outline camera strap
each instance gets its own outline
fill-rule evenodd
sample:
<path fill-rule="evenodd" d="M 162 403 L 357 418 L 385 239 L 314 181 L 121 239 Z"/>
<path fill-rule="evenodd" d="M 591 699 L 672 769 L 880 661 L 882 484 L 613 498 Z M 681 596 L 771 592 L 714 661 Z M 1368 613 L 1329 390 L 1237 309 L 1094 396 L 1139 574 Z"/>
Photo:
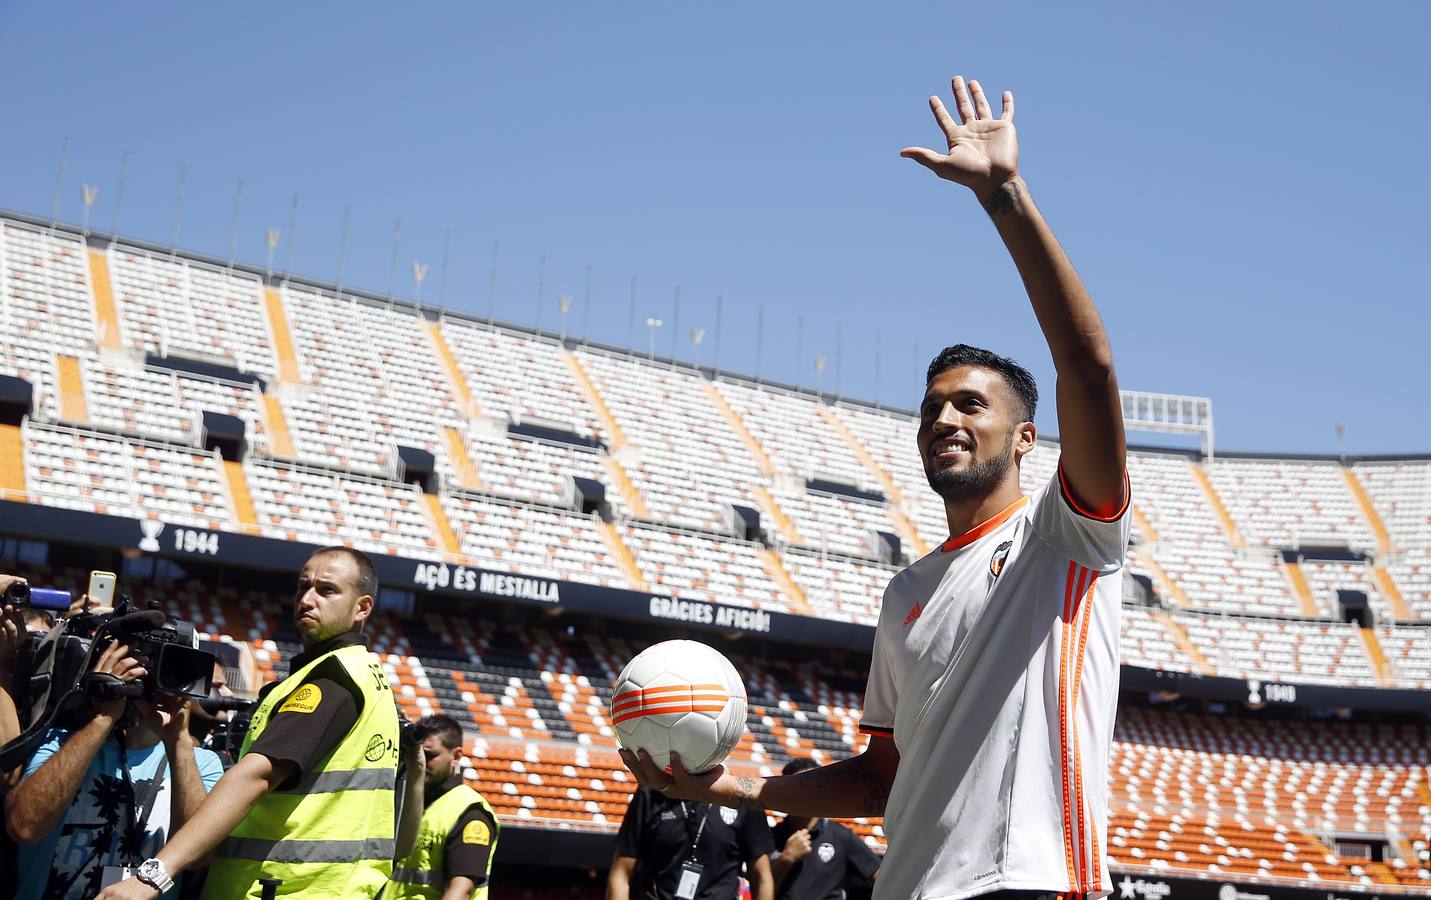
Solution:
<path fill-rule="evenodd" d="M 168 753 L 164 751 L 152 777 L 145 786 L 142 797 L 135 789 L 128 760 L 128 749 L 126 745 L 125 731 L 116 732 L 119 743 L 121 767 L 123 778 L 128 788 L 130 801 L 128 806 L 127 833 L 135 836 L 126 865 L 134 865 L 143 858 L 140 852 L 141 836 L 153 806 L 161 789 L 168 770 Z M 121 846 L 125 843 L 121 835 Z"/>

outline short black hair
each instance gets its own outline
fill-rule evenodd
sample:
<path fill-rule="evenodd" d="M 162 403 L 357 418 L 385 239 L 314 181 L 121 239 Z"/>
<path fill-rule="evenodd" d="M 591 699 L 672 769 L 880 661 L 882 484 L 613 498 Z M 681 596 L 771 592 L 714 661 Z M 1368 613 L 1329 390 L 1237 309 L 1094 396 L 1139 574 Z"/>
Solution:
<path fill-rule="evenodd" d="M 819 767 L 819 764 L 812 759 L 807 757 L 793 757 L 782 767 L 782 775 L 791 775 Z"/>
<path fill-rule="evenodd" d="M 991 370 L 1000 375 L 1023 407 L 1023 421 L 1033 421 L 1038 401 L 1038 391 L 1036 383 L 1029 371 L 1010 358 L 1004 357 L 985 349 L 963 344 L 957 344 L 945 348 L 932 360 L 927 370 L 926 387 L 942 372 L 962 366 L 974 366 Z"/>
<path fill-rule="evenodd" d="M 463 732 L 461 726 L 453 717 L 443 714 L 432 714 L 419 719 L 414 725 L 416 738 L 420 742 L 434 735 L 439 737 L 444 745 L 450 750 L 461 747 L 463 739 Z"/>
<path fill-rule="evenodd" d="M 45 631 L 51 630 L 55 623 L 55 618 L 52 612 L 45 609 L 25 606 L 22 610 L 22 619 L 26 627 L 38 624 L 43 626 Z"/>
<path fill-rule="evenodd" d="M 318 557 L 330 555 L 344 555 L 350 558 L 355 564 L 358 570 L 358 585 L 359 595 L 366 595 L 371 596 L 376 600 L 379 588 L 377 574 L 371 559 L 364 553 L 354 548 L 342 545 L 334 545 L 319 549 L 311 555 L 310 560 Z"/>

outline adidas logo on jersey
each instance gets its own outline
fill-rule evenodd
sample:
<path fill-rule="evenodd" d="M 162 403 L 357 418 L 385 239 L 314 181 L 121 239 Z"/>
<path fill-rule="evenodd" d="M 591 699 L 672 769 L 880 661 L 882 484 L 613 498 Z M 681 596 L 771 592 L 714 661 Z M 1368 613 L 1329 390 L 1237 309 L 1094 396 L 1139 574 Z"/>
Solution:
<path fill-rule="evenodd" d="M 922 607 L 917 601 L 915 605 L 912 609 L 903 622 L 902 627 L 907 627 L 922 615 Z"/>

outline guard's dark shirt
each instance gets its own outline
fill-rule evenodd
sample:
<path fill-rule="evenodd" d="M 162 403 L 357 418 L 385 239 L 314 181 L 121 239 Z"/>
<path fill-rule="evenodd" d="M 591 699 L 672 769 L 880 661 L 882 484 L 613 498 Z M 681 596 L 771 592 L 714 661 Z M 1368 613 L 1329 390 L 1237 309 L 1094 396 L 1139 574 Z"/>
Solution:
<path fill-rule="evenodd" d="M 866 881 L 879 869 L 880 858 L 862 842 L 857 835 L 844 826 L 823 818 L 810 831 L 811 847 L 809 854 L 795 864 L 776 890 L 777 900 L 840 900 L 844 896 L 843 885 L 849 875 L 854 874 Z M 782 821 L 772 832 L 776 845 L 782 849 L 795 830 Z"/>
<path fill-rule="evenodd" d="M 487 881 L 487 862 L 498 836 L 499 824 L 480 806 L 475 803 L 464 812 L 448 835 L 444 845 L 443 869 L 442 874 L 444 883 L 460 875 L 472 879 L 476 887 L 480 887 Z M 425 806 L 429 806 L 455 787 L 463 783 L 463 777 L 459 774 L 438 785 L 434 790 L 425 793 Z"/>
<path fill-rule="evenodd" d="M 741 866 L 773 851 L 774 843 L 764 812 L 741 811 L 699 803 L 669 799 L 650 789 L 640 788 L 631 799 L 616 840 L 616 854 L 637 858 L 636 873 L 632 895 L 653 900 L 673 900 L 683 864 L 692 855 L 691 848 L 702 819 L 706 823 L 695 849 L 695 858 L 703 867 L 695 900 L 729 900 L 737 895 Z"/>
<path fill-rule="evenodd" d="M 362 693 L 341 664 L 334 660 L 327 660 L 315 667 L 289 697 L 280 701 L 263 732 L 249 747 L 249 753 L 258 753 L 275 762 L 288 761 L 297 766 L 297 773 L 279 788 L 288 787 L 335 748 L 357 721 L 362 704 Z M 344 647 L 367 645 L 364 636 L 356 633 L 347 633 L 328 640 L 294 657 L 290 664 L 290 672 L 297 671 L 318 657 Z M 266 686 L 260 696 L 266 696 L 276 682 Z"/>

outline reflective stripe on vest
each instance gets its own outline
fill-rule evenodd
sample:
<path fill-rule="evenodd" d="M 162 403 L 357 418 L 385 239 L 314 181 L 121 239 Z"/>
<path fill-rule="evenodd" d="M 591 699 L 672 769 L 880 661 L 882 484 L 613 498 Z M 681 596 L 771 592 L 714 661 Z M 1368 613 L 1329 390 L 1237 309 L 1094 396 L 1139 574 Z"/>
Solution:
<path fill-rule="evenodd" d="M 490 816 L 495 828 L 489 836 L 486 876 L 489 880 L 500 830 L 495 812 L 482 795 L 467 784 L 458 784 L 431 804 L 423 813 L 414 847 L 394 868 L 392 879 L 384 892 L 384 900 L 409 900 L 413 898 L 440 900 L 443 893 L 443 871 L 447 840 L 459 821 L 475 804 Z M 472 900 L 487 900 L 489 883 L 485 882 L 472 891 Z"/>
<path fill-rule="evenodd" d="M 339 840 L 301 840 L 295 839 L 274 841 L 255 838 L 230 838 L 223 840 L 219 851 L 222 856 L 239 859 L 283 863 L 331 863 L 352 861 L 362 859 L 390 859 L 395 849 L 395 839 L 374 839 L 347 841 Z"/>
<path fill-rule="evenodd" d="M 392 878 L 393 882 L 431 886 L 435 886 L 439 884 L 441 878 L 440 873 L 435 871 L 415 869 L 399 866 L 394 869 Z"/>
<path fill-rule="evenodd" d="M 357 721 L 330 752 L 311 767 L 295 785 L 264 793 L 220 847 L 205 882 L 203 900 L 239 900 L 260 897 L 259 878 L 281 879 L 278 897 L 299 896 L 306 898 L 373 898 L 388 880 L 394 846 L 394 788 L 399 738 L 397 709 L 378 658 L 362 646 L 348 646 L 323 655 L 299 669 L 272 689 L 255 710 L 240 755 L 241 759 L 269 725 L 277 711 L 323 663 L 340 665 L 361 696 Z"/>
<path fill-rule="evenodd" d="M 355 769 L 350 770 L 315 772 L 304 776 L 291 788 L 273 791 L 277 794 L 308 794 L 331 793 L 348 790 L 395 790 L 396 772 L 383 769 Z"/>

